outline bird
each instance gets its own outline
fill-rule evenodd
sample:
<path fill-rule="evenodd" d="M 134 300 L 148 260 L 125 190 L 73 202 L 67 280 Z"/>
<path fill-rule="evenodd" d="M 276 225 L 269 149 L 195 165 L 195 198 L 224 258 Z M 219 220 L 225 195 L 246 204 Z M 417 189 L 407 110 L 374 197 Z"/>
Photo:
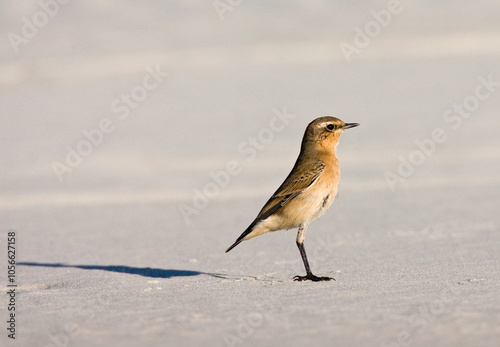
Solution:
<path fill-rule="evenodd" d="M 294 281 L 327 281 L 336 279 L 329 277 L 318 277 L 311 272 L 304 245 L 305 235 L 310 223 L 325 213 L 332 203 L 337 195 L 340 177 L 340 167 L 336 152 L 340 136 L 344 130 L 359 126 L 359 123 L 345 123 L 336 117 L 324 116 L 315 119 L 308 124 L 303 137 L 299 155 L 291 171 L 282 184 L 269 199 L 249 226 L 224 253 L 227 253 L 243 241 L 269 232 L 298 228 L 296 241 L 306 272 L 305 276 L 294 276 Z"/>

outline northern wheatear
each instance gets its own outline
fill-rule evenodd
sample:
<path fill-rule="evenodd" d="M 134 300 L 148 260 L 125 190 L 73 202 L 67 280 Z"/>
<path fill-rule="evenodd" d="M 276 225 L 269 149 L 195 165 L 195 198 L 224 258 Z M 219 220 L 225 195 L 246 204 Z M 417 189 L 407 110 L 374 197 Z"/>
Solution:
<path fill-rule="evenodd" d="M 343 130 L 358 126 L 358 123 L 346 123 L 335 117 L 326 116 L 315 119 L 307 127 L 302 142 L 300 154 L 292 170 L 283 183 L 267 202 L 251 224 L 226 251 L 226 253 L 243 241 L 268 232 L 298 227 L 298 232 L 296 240 L 306 271 L 306 276 L 295 276 L 294 280 L 301 281 L 307 280 L 318 281 L 333 280 L 329 277 L 317 277 L 311 273 L 304 246 L 305 235 L 309 223 L 319 217 L 329 208 L 337 194 L 340 176 L 339 162 L 336 153 L 336 148 Z"/>

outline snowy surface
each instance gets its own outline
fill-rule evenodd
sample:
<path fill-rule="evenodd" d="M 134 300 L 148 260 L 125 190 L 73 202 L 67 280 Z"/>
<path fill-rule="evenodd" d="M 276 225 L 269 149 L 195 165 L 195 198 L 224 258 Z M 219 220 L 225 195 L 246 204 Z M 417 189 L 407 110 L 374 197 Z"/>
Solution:
<path fill-rule="evenodd" d="M 24 23 L 42 10 L 38 1 L 2 1 L 0 55 L 0 262 L 2 291 L 7 292 L 7 231 L 17 231 L 17 341 L 7 339 L 7 295 L 0 307 L 0 345 L 35 346 L 314 346 L 497 346 L 500 339 L 500 218 L 498 213 L 500 186 L 500 87 L 480 88 L 482 78 L 500 82 L 500 5 L 494 1 L 457 2 L 404 1 L 387 26 L 347 62 L 339 44 L 354 44 L 355 30 L 374 20 L 371 11 L 387 10 L 388 2 L 274 1 L 243 2 L 219 16 L 211 3 L 155 1 L 137 2 L 88 0 L 61 5 L 39 32 L 14 50 L 8 33 L 20 35 Z M 330 211 L 310 226 L 305 243 L 314 274 L 336 277 L 335 283 L 293 283 L 292 276 L 304 273 L 293 230 L 261 236 L 238 246 L 228 254 L 222 253 L 241 233 L 292 168 L 306 124 L 320 115 L 332 115 L 362 125 L 343 134 L 338 150 L 342 169 L 340 192 Z M 75 168 L 58 178 L 53 169 L 54 162 L 66 165 L 66 154 L 87 138 L 82 132 L 97 128 L 106 118 L 113 127 Z M 213 174 L 226 170 L 228 165 L 238 165 L 238 171 L 186 220 L 180 209 L 192 205 L 197 192 L 214 186 Z M 129 113 L 115 112 L 122 94 L 138 93 L 149 70 L 157 68 L 165 75 Z M 268 132 L 277 113 L 294 115 L 280 131 Z M 468 102 L 472 110 L 465 118 L 453 113 L 454 105 Z M 398 172 L 401 160 L 419 162 L 402 177 Z M 400 178 L 392 190 L 386 179 L 388 171 Z M 260 137 L 259 150 L 248 151 L 250 139 Z M 428 153 L 421 157 L 416 141 L 428 143 Z M 437 130 L 439 141 L 429 142 Z"/>

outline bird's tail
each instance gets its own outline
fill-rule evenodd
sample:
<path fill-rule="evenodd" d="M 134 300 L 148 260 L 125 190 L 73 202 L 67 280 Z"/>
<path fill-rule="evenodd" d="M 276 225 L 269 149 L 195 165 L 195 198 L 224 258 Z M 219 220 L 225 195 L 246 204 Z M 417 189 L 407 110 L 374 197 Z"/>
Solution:
<path fill-rule="evenodd" d="M 264 212 L 261 211 L 257 217 L 250 225 L 238 238 L 225 252 L 226 253 L 235 247 L 244 240 L 246 236 L 247 236 L 255 230 L 257 226 L 260 222 L 265 220 L 273 214 L 289 201 L 291 194 L 286 196 L 283 200 L 275 204 Z M 263 230 L 261 229 L 257 229 L 255 234 L 251 236 L 254 237 L 264 233 L 271 230 L 267 229 Z M 266 207 L 273 198 L 271 197 L 264 207 Z"/>
<path fill-rule="evenodd" d="M 226 253 L 233 249 L 235 247 L 244 240 L 245 237 L 252 232 L 254 228 L 257 223 L 257 221 L 254 221 L 237 239 L 225 252 Z"/>

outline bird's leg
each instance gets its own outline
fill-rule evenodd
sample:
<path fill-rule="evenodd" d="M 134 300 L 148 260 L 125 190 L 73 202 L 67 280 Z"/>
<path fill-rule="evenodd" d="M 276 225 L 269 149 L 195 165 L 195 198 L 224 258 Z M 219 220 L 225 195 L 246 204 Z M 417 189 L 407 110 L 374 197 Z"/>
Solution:
<path fill-rule="evenodd" d="M 335 280 L 334 278 L 328 277 L 318 277 L 312 274 L 308 261 L 304 245 L 305 234 L 307 230 L 307 225 L 301 224 L 299 228 L 296 240 L 296 243 L 301 255 L 306 271 L 306 276 L 295 276 L 294 279 L 296 281 L 303 281 L 307 280 L 316 281 L 324 281 Z"/>

